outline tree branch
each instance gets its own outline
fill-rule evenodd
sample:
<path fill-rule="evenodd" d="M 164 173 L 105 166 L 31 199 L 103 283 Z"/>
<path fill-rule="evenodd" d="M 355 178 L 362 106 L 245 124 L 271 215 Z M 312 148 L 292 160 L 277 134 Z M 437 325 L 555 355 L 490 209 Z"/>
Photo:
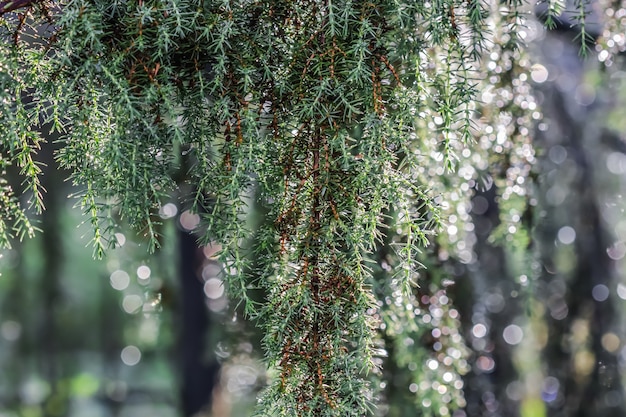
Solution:
<path fill-rule="evenodd" d="M 0 17 L 6 13 L 14 11 L 18 9 L 31 6 L 39 0 L 11 0 L 7 1 L 0 1 Z"/>

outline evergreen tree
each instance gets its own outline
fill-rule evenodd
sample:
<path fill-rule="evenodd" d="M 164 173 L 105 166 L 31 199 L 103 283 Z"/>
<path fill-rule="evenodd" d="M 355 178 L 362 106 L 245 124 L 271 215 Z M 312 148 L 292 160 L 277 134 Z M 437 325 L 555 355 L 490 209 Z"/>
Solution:
<path fill-rule="evenodd" d="M 98 257 L 114 242 L 120 219 L 138 229 L 152 250 L 159 246 L 158 213 L 162 202 L 174 190 L 181 175 L 194 191 L 182 197 L 203 219 L 199 227 L 202 243 L 219 242 L 229 292 L 262 327 L 267 362 L 276 376 L 259 400 L 258 415 L 364 416 L 375 403 L 376 390 L 369 380 L 386 348 L 402 352 L 402 341 L 423 338 L 425 326 L 414 328 L 414 323 L 450 319 L 449 341 L 436 340 L 432 352 L 450 368 L 439 375 L 455 397 L 431 409 L 435 415 L 463 405 L 459 377 L 463 348 L 455 318 L 434 286 L 429 297 L 415 289 L 420 263 L 437 262 L 452 254 L 462 259 L 472 255 L 459 242 L 471 210 L 468 199 L 479 170 L 499 181 L 504 208 L 500 236 L 511 237 L 528 203 L 526 190 L 533 154 L 529 138 L 535 104 L 528 90 L 528 62 L 519 52 L 527 33 L 523 18 L 529 9 L 522 1 L 438 0 L 423 2 L 327 0 L 253 1 L 148 0 L 142 1 L 67 0 L 57 1 L 16 0 L 0 2 L 0 248 L 35 231 L 27 213 L 44 210 L 37 152 L 47 134 L 40 127 L 47 124 L 61 137 L 57 160 L 81 191 L 75 196 L 93 228 L 93 249 Z M 252 234 L 246 220 L 252 203 L 263 207 L 267 220 Z M 583 53 L 587 51 L 586 0 L 577 2 Z M 434 258 L 421 253 L 444 221 L 448 231 L 438 241 Z M 17 167 L 24 181 L 18 192 L 5 179 L 6 168 Z M 560 1 L 549 1 L 549 23 L 561 12 Z M 480 162 L 472 154 L 498 161 L 495 171 Z M 248 292 L 261 288 L 265 295 L 263 302 L 252 301 Z M 527 235 L 517 235 L 515 250 L 527 243 Z M 243 243 L 255 236 L 251 251 Z M 513 94 L 500 84 L 517 86 Z M 194 164 L 180 174 L 186 160 Z M 447 364 L 441 351 L 453 358 Z M 398 367 L 411 362 L 399 358 Z"/>

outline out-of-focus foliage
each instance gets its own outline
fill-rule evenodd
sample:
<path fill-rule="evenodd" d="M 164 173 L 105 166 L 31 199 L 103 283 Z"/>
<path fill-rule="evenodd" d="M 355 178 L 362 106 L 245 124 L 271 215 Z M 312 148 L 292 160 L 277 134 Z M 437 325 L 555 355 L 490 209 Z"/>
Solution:
<path fill-rule="evenodd" d="M 64 201 L 59 212 L 55 254 L 60 267 L 57 271 L 48 270 L 50 250 L 40 234 L 0 253 L 0 366 L 4 372 L 0 384 L 0 414 L 10 416 L 55 416 L 106 415 L 116 409 L 138 416 L 172 416 L 176 409 L 175 372 L 169 364 L 174 335 L 167 324 L 172 318 L 171 305 L 162 305 L 164 289 L 172 285 L 165 266 L 152 272 L 145 263 L 146 249 L 129 240 L 120 250 L 110 251 L 106 264 L 93 260 L 90 249 L 80 243 L 84 234 L 91 232 L 88 227 L 75 228 L 81 215 Z M 156 270 L 158 264 L 153 260 L 150 265 Z M 50 209 L 53 202 L 45 200 Z M 42 225 L 43 232 L 50 231 Z"/>
<path fill-rule="evenodd" d="M 459 313 L 445 288 L 465 272 L 473 278 L 476 294 L 484 287 L 490 293 L 475 300 L 470 324 L 477 373 L 490 374 L 506 352 L 492 347 L 504 338 L 505 347 L 520 344 L 524 329 L 515 322 L 506 322 L 523 301 L 510 302 L 503 322 L 494 317 L 505 297 L 526 298 L 538 269 L 532 262 L 530 220 L 538 200 L 531 197 L 535 156 L 531 138 L 543 114 L 529 84 L 546 82 L 550 69 L 530 61 L 523 48 L 540 29 L 525 19 L 531 9 L 521 1 L 354 2 L 350 1 L 78 1 L 0 2 L 0 203 L 0 247 L 34 231 L 26 213 L 42 211 L 44 200 L 37 153 L 49 130 L 60 136 L 56 162 L 70 173 L 78 203 L 92 225 L 95 254 L 122 244 L 121 223 L 139 230 L 152 250 L 162 245 L 161 223 L 171 210 L 166 203 L 175 190 L 190 209 L 180 216 L 182 228 L 197 230 L 205 247 L 219 246 L 223 278 L 206 278 L 205 293 L 217 311 L 222 281 L 247 316 L 258 318 L 271 377 L 257 409 L 257 415 L 361 416 L 372 411 L 377 398 L 390 397 L 392 384 L 383 380 L 378 365 L 410 371 L 405 379 L 423 415 L 448 415 L 465 406 L 462 375 L 470 371 Z M 623 8 L 607 4 L 599 59 L 612 64 L 624 43 L 619 30 Z M 575 2 L 573 19 L 583 55 L 589 53 L 588 1 Z M 121 305 L 128 314 L 150 306 L 137 294 L 125 294 Z M 548 1 L 545 20 L 549 27 L 563 20 L 561 1 Z M 7 169 L 17 169 L 24 193 L 8 181 Z M 249 219 L 253 208 L 264 214 L 252 234 Z M 129 273 L 112 271 L 111 284 L 126 283 Z M 507 294 L 496 291 L 494 273 L 505 279 Z M 497 253 L 504 253 L 499 261 L 480 261 L 480 255 Z M 422 264 L 437 271 L 420 272 Z"/>

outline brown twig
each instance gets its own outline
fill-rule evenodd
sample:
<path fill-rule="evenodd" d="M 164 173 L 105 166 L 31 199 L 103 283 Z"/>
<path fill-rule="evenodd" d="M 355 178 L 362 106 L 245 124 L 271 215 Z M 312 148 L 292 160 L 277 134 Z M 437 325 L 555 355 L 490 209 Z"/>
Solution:
<path fill-rule="evenodd" d="M 31 6 L 41 1 L 42 0 L 11 0 L 5 1 L 0 2 L 0 16 L 18 9 Z"/>

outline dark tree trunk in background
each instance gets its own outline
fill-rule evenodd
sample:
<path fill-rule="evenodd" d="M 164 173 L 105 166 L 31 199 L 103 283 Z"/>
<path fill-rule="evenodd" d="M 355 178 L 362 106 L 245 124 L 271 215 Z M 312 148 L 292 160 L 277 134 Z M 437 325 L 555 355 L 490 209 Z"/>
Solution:
<path fill-rule="evenodd" d="M 43 261 L 39 282 L 41 299 L 38 336 L 41 349 L 40 366 L 42 374 L 47 380 L 51 388 L 47 403 L 43 408 L 46 417 L 61 416 L 67 413 L 68 399 L 65 393 L 60 392 L 59 383 L 64 376 L 61 354 L 63 349 L 58 320 L 58 311 L 62 306 L 63 302 L 60 284 L 65 253 L 63 244 L 61 221 L 65 198 L 64 185 L 63 179 L 56 168 L 54 157 L 55 146 L 53 138 L 48 138 L 48 142 L 42 145 L 41 158 L 43 164 L 42 186 L 47 191 L 44 195 L 44 203 L 46 208 L 41 217 L 41 238 Z"/>
<path fill-rule="evenodd" d="M 203 255 L 202 250 L 198 247 L 195 236 L 187 232 L 179 231 L 179 272 L 181 283 L 180 311 L 179 316 L 181 321 L 180 336 L 180 357 L 182 369 L 182 405 L 184 416 L 191 416 L 205 409 L 210 406 L 213 389 L 216 383 L 219 367 L 208 347 L 206 341 L 210 334 L 210 323 L 204 290 L 204 283 L 201 275 Z"/>
<path fill-rule="evenodd" d="M 477 190 L 473 201 L 480 199 L 480 204 L 476 203 L 475 207 L 481 207 L 479 213 L 473 212 L 472 217 L 475 226 L 476 242 L 474 249 L 476 260 L 467 265 L 457 264 L 454 269 L 464 271 L 455 284 L 453 298 L 461 313 L 465 335 L 473 351 L 470 361 L 474 364 L 469 374 L 465 376 L 465 392 L 467 403 L 466 411 L 469 417 L 512 417 L 519 416 L 519 404 L 506 394 L 508 384 L 517 380 L 518 375 L 513 360 L 513 347 L 503 340 L 503 331 L 522 311 L 519 299 L 511 296 L 518 288 L 508 269 L 506 252 L 503 248 L 489 243 L 488 238 L 499 223 L 499 208 L 496 201 L 496 185 L 485 190 Z M 484 337 L 476 338 L 472 333 L 473 326 L 480 323 L 486 325 L 487 333 Z M 493 365 L 489 367 L 489 360 L 493 360 Z"/>
<path fill-rule="evenodd" d="M 602 219 L 599 190 L 606 186 L 599 177 L 600 170 L 594 163 L 603 163 L 600 153 L 603 132 L 601 128 L 601 96 L 590 100 L 581 95 L 584 79 L 583 63 L 577 56 L 577 42 L 568 35 L 549 33 L 542 45 L 545 64 L 550 72 L 550 79 L 540 89 L 544 96 L 543 109 L 549 129 L 538 136 L 538 145 L 547 151 L 541 162 L 540 193 L 543 197 L 542 207 L 544 211 L 536 232 L 544 267 L 541 278 L 539 296 L 546 307 L 546 318 L 549 335 L 544 354 L 547 375 L 558 380 L 558 394 L 547 402 L 550 417 L 621 417 L 626 415 L 620 367 L 618 360 L 619 348 L 609 352 L 601 341 L 617 328 L 618 317 L 614 303 L 615 277 L 613 272 L 613 262 L 607 254 L 607 248 L 611 246 L 610 233 Z M 565 244 L 559 234 L 563 227 L 571 227 L 575 232 L 575 240 Z M 563 259 L 569 259 L 564 266 Z"/>

